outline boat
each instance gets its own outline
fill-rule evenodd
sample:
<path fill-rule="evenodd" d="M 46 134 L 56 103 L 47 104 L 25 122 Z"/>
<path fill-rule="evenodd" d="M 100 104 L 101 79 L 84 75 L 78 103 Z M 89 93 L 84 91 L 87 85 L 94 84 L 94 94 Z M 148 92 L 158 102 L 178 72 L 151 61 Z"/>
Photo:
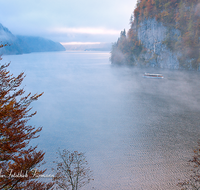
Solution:
<path fill-rule="evenodd" d="M 155 74 L 145 73 L 143 76 L 143 77 L 148 78 L 161 78 L 159 79 L 164 78 L 162 74 Z"/>

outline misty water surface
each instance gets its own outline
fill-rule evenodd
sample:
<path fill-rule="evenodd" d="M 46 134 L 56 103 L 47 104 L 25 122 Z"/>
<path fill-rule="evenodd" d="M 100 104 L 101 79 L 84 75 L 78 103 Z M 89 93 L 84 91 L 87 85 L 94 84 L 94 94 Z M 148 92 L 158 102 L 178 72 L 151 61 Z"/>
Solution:
<path fill-rule="evenodd" d="M 36 102 L 32 104 L 33 111 L 37 110 L 37 114 L 29 123 L 37 127 L 44 126 L 40 138 L 31 143 L 38 144 L 38 148 L 46 152 L 45 159 L 47 163 L 45 167 L 49 169 L 53 166 L 52 161 L 56 159 L 56 152 L 58 148 L 85 152 L 90 166 L 93 171 L 95 180 L 83 189 L 110 190 L 137 190 L 142 189 L 146 190 L 165 189 L 177 189 L 178 179 L 183 179 L 189 175 L 187 163 L 191 156 L 199 138 L 200 130 L 199 126 L 200 102 L 200 74 L 195 72 L 130 68 L 112 66 L 109 61 L 110 54 L 106 52 L 58 52 L 54 53 L 36 53 L 23 55 L 3 56 L 2 62 L 11 62 L 10 71 L 16 75 L 23 71 L 27 75 L 23 84 L 26 92 L 38 93 L 44 92 L 43 96 Z M 142 77 L 145 72 L 160 73 L 164 74 L 164 79 L 147 79 Z"/>

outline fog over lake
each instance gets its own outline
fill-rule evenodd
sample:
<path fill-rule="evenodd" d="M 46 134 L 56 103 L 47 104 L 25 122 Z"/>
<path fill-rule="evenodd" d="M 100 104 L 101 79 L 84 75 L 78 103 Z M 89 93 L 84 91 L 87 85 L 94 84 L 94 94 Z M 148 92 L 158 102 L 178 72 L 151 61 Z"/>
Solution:
<path fill-rule="evenodd" d="M 37 115 L 32 118 L 29 123 L 37 127 L 44 126 L 38 140 L 33 140 L 31 144 L 38 144 L 38 150 L 46 151 L 45 158 L 46 163 L 45 168 L 50 169 L 53 165 L 52 161 L 56 159 L 56 152 L 58 148 L 85 152 L 89 165 L 93 173 L 94 180 L 82 189 L 109 190 L 132 190 L 179 189 L 176 185 L 179 179 L 185 179 L 189 174 L 190 167 L 187 165 L 187 161 L 192 158 L 193 150 L 197 145 L 200 133 L 200 73 L 188 71 L 145 69 L 112 66 L 109 61 L 110 52 L 70 52 L 63 52 L 35 53 L 21 55 L 3 56 L 2 63 L 11 61 L 9 69 L 15 76 L 24 70 L 26 77 L 22 85 L 26 92 L 39 93 L 44 92 L 44 94 L 38 101 L 33 103 L 33 111 L 37 110 Z M 144 72 L 157 73 L 162 73 L 165 79 L 151 79 L 143 78 Z"/>

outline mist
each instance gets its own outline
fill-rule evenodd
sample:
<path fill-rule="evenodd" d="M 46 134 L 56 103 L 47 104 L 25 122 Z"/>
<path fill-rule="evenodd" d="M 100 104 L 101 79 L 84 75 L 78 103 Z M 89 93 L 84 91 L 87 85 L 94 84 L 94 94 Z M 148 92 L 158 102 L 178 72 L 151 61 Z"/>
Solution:
<path fill-rule="evenodd" d="M 49 1 L 45 0 L 39 1 L 40 0 L 31 1 L 19 0 L 21 1 L 9 0 L 7 1 L 2 1 L 1 4 L 0 22 L 6 27 L 15 35 L 25 35 L 34 36 L 47 37 L 51 40 L 59 42 L 81 41 L 85 41 L 85 38 L 90 41 L 112 42 L 117 39 L 117 34 L 114 39 L 110 33 L 109 35 L 109 30 L 119 31 L 124 28 L 129 28 L 129 19 L 134 9 L 136 4 L 136 0 L 132 1 L 131 0 L 119 1 L 107 1 L 105 0 L 101 1 L 99 0 L 94 2 L 90 0 L 82 1 L 84 0 L 70 1 L 59 0 L 57 1 L 53 0 Z M 64 28 L 68 30 L 68 31 L 73 28 L 77 29 L 81 28 L 85 28 L 86 33 L 79 34 L 72 32 L 55 32 L 56 29 L 58 31 Z M 96 34 L 90 34 L 90 32 L 87 33 L 88 28 L 93 28 L 97 29 L 100 28 L 105 30 L 105 33 L 95 38 Z"/>
<path fill-rule="evenodd" d="M 30 120 L 30 124 L 43 127 L 40 137 L 33 143 L 37 144 L 38 148 L 46 152 L 45 161 L 47 162 L 44 169 L 50 169 L 56 157 L 56 151 L 59 147 L 63 149 L 77 150 L 86 153 L 88 163 L 94 172 L 94 182 L 84 189 L 90 189 L 94 187 L 100 189 L 112 189 L 121 190 L 123 185 L 127 189 L 138 189 L 142 187 L 146 189 L 175 189 L 179 179 L 184 179 L 188 174 L 187 162 L 191 157 L 199 137 L 200 92 L 199 73 L 191 71 L 183 71 L 164 69 L 128 67 L 111 65 L 109 61 L 110 54 L 106 52 L 78 51 L 63 51 L 65 52 L 37 53 L 8 56 L 3 56 L 3 62 L 11 62 L 10 71 L 15 74 L 24 71 L 26 75 L 23 85 L 27 92 L 44 92 L 43 96 L 33 105 L 33 111 L 37 110 L 37 115 Z M 145 72 L 162 74 L 164 79 L 150 79 L 142 77 Z"/>
<path fill-rule="evenodd" d="M 123 64 L 119 65 L 111 64 L 109 51 L 111 43 L 117 41 L 121 30 L 129 28 L 129 19 L 137 1 L 125 0 L 107 1 L 77 0 L 73 1 L 57 0 L 49 1 L 45 0 L 25 1 L 8 0 L 1 3 L 0 22 L 15 35 L 41 36 L 62 43 L 68 51 L 45 52 L 16 55 L 3 55 L 3 62 L 11 62 L 9 69 L 15 76 L 23 71 L 26 75 L 22 85 L 26 92 L 39 93 L 44 92 L 43 96 L 37 101 L 33 103 L 33 111 L 37 110 L 37 114 L 27 123 L 33 126 L 43 126 L 40 137 L 34 140 L 31 145 L 38 145 L 38 149 L 44 151 L 46 164 L 42 167 L 50 171 L 56 156 L 56 150 L 60 148 L 85 152 L 90 166 L 94 173 L 94 181 L 83 189 L 117 190 L 128 189 L 146 189 L 150 190 L 161 189 L 177 189 L 178 179 L 185 179 L 188 174 L 189 168 L 186 162 L 192 157 L 193 149 L 198 143 L 200 131 L 199 124 L 200 106 L 200 72 L 181 70 L 162 69 L 146 67 L 124 66 L 126 62 L 126 55 L 120 50 L 115 50 L 115 60 Z M 155 37 L 149 33 L 151 39 L 145 42 L 151 46 L 152 54 L 162 51 L 162 47 L 155 43 Z M 163 74 L 163 79 L 151 79 L 143 77 L 144 73 Z M 102 47 L 105 51 L 90 51 Z M 199 4 L 196 8 L 196 13 L 200 14 Z M 72 50 L 90 50 L 88 51 L 70 51 Z M 166 60 L 167 65 L 169 57 L 167 53 Z M 153 33 L 159 33 L 158 29 Z M 186 53 L 191 49 L 185 49 Z M 160 35 L 165 33 L 160 31 Z"/>

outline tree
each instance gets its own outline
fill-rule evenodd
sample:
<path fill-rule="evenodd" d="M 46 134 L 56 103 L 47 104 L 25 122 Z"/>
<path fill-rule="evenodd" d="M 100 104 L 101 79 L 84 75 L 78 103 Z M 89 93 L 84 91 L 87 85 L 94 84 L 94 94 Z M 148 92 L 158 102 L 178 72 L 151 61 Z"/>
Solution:
<path fill-rule="evenodd" d="M 24 95 L 25 91 L 19 88 L 24 78 L 24 73 L 20 73 L 17 77 L 11 75 L 7 68 L 10 64 L 2 64 L 0 67 L 0 189 L 8 190 L 9 189 L 38 189 L 36 190 L 50 189 L 53 185 L 53 183 L 43 183 L 38 181 L 33 171 L 44 159 L 44 152 L 36 150 L 37 146 L 33 147 L 28 145 L 32 139 L 40 137 L 37 135 L 43 128 L 36 128 L 27 124 L 31 117 L 37 113 L 35 112 L 30 114 L 30 104 L 34 101 L 38 99 L 42 94 L 37 94 L 31 95 L 31 93 Z M 43 174 L 46 170 L 39 170 L 37 175 Z"/>
<path fill-rule="evenodd" d="M 88 183 L 92 180 L 92 173 L 90 169 L 87 165 L 88 165 L 87 160 L 86 162 L 84 153 L 78 153 L 77 151 L 71 152 L 65 149 L 61 152 L 59 149 L 58 154 L 62 161 L 60 162 L 53 162 L 57 164 L 57 168 L 52 170 L 56 172 L 54 179 L 53 179 L 58 186 L 59 188 L 68 190 L 71 187 L 72 190 L 77 190 Z"/>
<path fill-rule="evenodd" d="M 116 45 L 113 46 L 111 53 L 111 62 L 118 64 L 126 64 L 133 63 L 133 59 L 136 64 L 134 65 L 140 64 L 138 58 L 142 58 L 146 57 L 145 52 L 151 52 L 151 49 L 145 49 L 145 47 L 142 47 L 135 36 L 141 36 L 142 33 L 146 32 L 148 33 L 154 26 L 148 25 L 146 21 L 148 20 L 152 23 L 154 18 L 159 22 L 166 28 L 171 30 L 171 32 L 165 34 L 166 38 L 163 42 L 169 47 L 172 52 L 181 56 L 178 57 L 180 69 L 181 68 L 198 70 L 200 65 L 200 21 L 199 6 L 200 0 L 137 0 L 137 4 L 135 9 L 133 13 L 134 18 L 131 17 L 131 27 L 129 31 L 134 30 L 135 35 L 129 35 L 130 31 L 126 38 L 125 32 L 122 31 Z M 144 32 L 143 28 L 141 26 L 147 26 Z M 136 61 L 135 56 L 138 57 Z M 144 62 L 142 59 L 140 63 Z"/>
<path fill-rule="evenodd" d="M 194 151 L 194 155 L 191 161 L 190 159 L 189 162 L 191 164 L 192 170 L 191 169 L 192 173 L 193 174 L 191 174 L 189 179 L 184 181 L 185 182 L 182 182 L 178 183 L 178 186 L 181 187 L 181 190 L 199 190 L 200 188 L 200 143 L 199 141 L 198 146 Z"/>

